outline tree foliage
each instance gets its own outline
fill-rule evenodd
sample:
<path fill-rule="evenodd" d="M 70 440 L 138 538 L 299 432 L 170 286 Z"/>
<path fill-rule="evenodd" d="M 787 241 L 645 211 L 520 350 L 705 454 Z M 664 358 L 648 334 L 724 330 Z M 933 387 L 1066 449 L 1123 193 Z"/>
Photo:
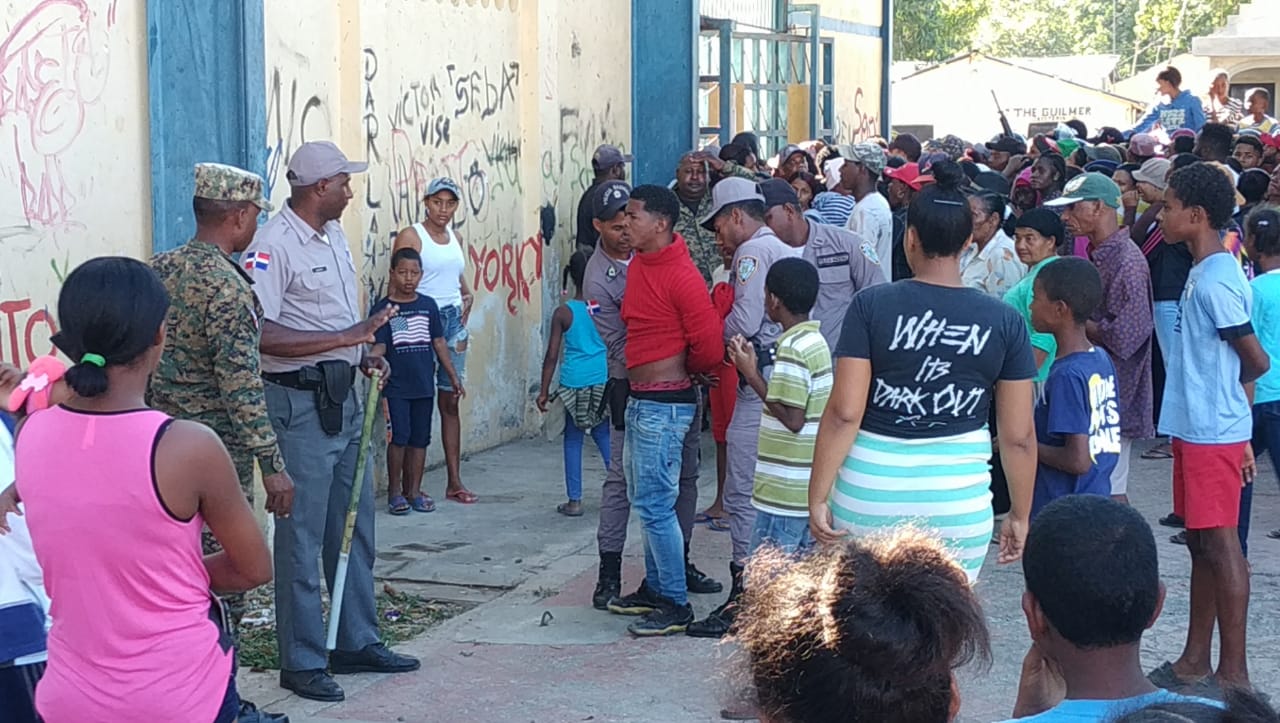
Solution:
<path fill-rule="evenodd" d="M 1123 77 L 1167 61 L 1170 57 L 1189 50 L 1192 38 L 1213 33 L 1224 25 L 1228 16 L 1238 11 L 1241 0 L 943 0 L 897 0 L 895 7 L 895 59 L 940 60 L 972 47 L 998 56 L 1013 57 L 1113 53 L 1121 56 L 1117 69 Z"/>
<path fill-rule="evenodd" d="M 894 0 L 894 60 L 940 61 L 970 49 L 981 24 L 990 12 L 991 0 Z"/>

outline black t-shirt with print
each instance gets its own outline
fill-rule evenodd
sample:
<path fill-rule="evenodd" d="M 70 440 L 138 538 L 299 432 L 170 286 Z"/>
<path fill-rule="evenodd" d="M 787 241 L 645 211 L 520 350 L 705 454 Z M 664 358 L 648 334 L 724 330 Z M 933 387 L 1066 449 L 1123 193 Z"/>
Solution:
<path fill-rule="evenodd" d="M 934 438 L 976 431 L 987 424 L 993 385 L 1000 380 L 1033 380 L 1037 371 L 1024 321 L 1013 307 L 974 289 L 937 286 L 913 280 L 866 288 L 855 295 L 846 316 L 834 356 L 870 359 L 873 374 L 861 429 L 874 433 L 903 438 Z"/>

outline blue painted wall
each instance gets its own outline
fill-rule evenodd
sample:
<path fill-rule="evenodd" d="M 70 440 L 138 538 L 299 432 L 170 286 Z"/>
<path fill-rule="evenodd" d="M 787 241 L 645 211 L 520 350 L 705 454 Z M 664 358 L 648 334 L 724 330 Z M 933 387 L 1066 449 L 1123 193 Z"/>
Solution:
<path fill-rule="evenodd" d="M 147 0 L 148 62 L 154 251 L 160 251 L 184 244 L 194 232 L 191 204 L 193 186 L 192 169 L 196 162 L 221 162 L 264 173 L 266 158 L 264 48 L 262 0 Z"/>
<path fill-rule="evenodd" d="M 680 156 L 694 147 L 696 136 L 695 102 L 697 91 L 695 59 L 695 46 L 699 25 L 698 0 L 632 0 L 632 66 L 633 70 L 632 137 L 635 158 L 632 182 L 637 185 L 647 183 L 665 184 L 673 178 L 675 166 Z"/>

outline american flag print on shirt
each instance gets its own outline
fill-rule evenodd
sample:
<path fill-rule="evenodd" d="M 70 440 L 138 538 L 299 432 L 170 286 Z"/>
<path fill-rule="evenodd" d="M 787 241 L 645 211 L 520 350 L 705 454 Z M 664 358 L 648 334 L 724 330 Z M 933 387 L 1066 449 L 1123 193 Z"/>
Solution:
<path fill-rule="evenodd" d="M 429 316 L 425 314 L 406 316 L 393 316 L 389 322 L 393 347 L 399 347 L 430 345 L 432 340 Z"/>

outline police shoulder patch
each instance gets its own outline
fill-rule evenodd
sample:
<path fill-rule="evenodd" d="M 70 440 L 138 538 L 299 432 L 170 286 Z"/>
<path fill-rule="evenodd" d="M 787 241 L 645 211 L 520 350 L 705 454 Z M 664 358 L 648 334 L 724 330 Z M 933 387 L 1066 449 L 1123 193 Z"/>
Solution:
<path fill-rule="evenodd" d="M 759 267 L 759 263 L 757 258 L 750 256 L 746 256 L 739 260 L 736 267 L 736 273 L 738 284 L 745 284 L 752 277 Z"/>
<path fill-rule="evenodd" d="M 863 241 L 860 245 L 860 249 L 864 256 L 873 263 L 880 266 L 880 260 L 877 252 L 872 243 L 868 241 Z"/>

